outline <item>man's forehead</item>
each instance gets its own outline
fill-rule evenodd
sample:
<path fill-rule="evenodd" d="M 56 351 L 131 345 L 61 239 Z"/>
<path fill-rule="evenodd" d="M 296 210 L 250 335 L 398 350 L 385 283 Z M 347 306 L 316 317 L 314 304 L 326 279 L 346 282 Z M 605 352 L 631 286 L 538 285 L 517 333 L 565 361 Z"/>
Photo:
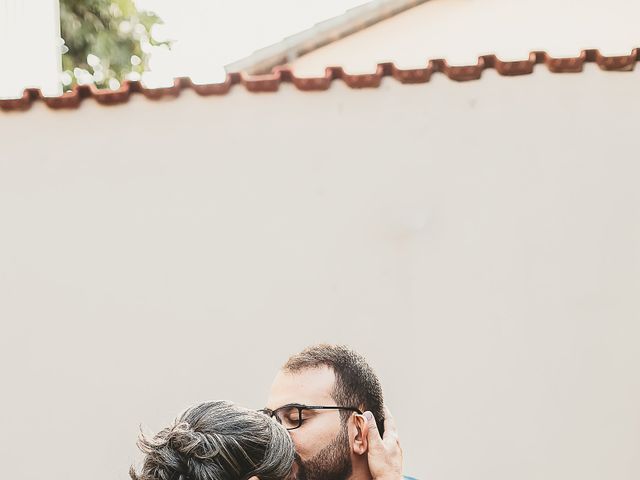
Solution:
<path fill-rule="evenodd" d="M 274 409 L 286 404 L 293 403 L 299 403 L 307 405 L 332 405 L 334 402 L 331 395 L 335 384 L 335 373 L 331 368 L 324 366 L 308 368 L 296 371 L 279 371 L 272 384 L 267 404 L 267 408 Z"/>

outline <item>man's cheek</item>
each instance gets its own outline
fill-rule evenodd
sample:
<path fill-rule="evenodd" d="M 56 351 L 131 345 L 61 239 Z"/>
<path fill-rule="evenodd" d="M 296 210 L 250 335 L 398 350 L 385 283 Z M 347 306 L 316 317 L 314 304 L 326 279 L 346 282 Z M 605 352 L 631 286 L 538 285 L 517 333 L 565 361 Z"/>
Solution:
<path fill-rule="evenodd" d="M 313 456 L 313 452 L 311 452 L 307 445 L 301 442 L 295 442 L 294 440 L 294 444 L 297 458 L 303 461 L 307 460 Z"/>
<path fill-rule="evenodd" d="M 300 437 L 297 433 L 291 432 L 290 431 L 290 435 L 294 445 L 296 453 L 301 456 L 305 453 L 306 449 L 306 442 L 304 441 L 304 437 Z"/>

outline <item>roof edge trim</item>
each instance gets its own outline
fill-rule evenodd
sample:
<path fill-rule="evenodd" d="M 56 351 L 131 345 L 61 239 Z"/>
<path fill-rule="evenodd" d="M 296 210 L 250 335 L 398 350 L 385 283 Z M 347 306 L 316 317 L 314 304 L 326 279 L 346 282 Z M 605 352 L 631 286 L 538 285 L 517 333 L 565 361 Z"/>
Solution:
<path fill-rule="evenodd" d="M 132 94 L 141 94 L 152 100 L 168 97 L 178 97 L 182 89 L 191 89 L 203 96 L 228 94 L 235 85 L 241 85 L 250 92 L 276 92 L 282 83 L 292 83 L 299 91 L 323 91 L 329 89 L 333 81 L 340 80 L 351 88 L 377 88 L 384 77 L 391 77 L 403 84 L 427 83 L 435 72 L 443 74 L 452 80 L 461 82 L 480 79 L 484 70 L 493 69 L 502 76 L 513 76 L 531 74 L 536 64 L 544 64 L 552 73 L 578 73 L 583 71 L 585 63 L 596 63 L 603 71 L 632 71 L 640 58 L 640 48 L 634 48 L 629 55 L 613 56 L 602 55 L 597 49 L 583 50 L 577 57 L 553 57 L 543 51 L 532 51 L 527 60 L 503 61 L 493 55 L 481 55 L 475 65 L 452 66 L 444 59 L 429 60 L 425 68 L 401 69 L 391 62 L 378 64 L 374 73 L 360 74 L 349 74 L 341 67 L 326 67 L 324 77 L 297 77 L 289 67 L 275 67 L 270 74 L 250 75 L 243 73 L 229 73 L 223 83 L 197 84 L 188 77 L 175 78 L 171 87 L 148 88 L 138 81 L 125 81 L 118 90 L 99 89 L 93 85 L 78 86 L 60 96 L 52 97 L 43 95 L 39 88 L 24 89 L 22 97 L 13 99 L 0 99 L 0 109 L 4 111 L 26 111 L 38 100 L 53 109 L 77 109 L 83 100 L 90 98 L 103 105 L 114 105 L 126 103 Z"/>

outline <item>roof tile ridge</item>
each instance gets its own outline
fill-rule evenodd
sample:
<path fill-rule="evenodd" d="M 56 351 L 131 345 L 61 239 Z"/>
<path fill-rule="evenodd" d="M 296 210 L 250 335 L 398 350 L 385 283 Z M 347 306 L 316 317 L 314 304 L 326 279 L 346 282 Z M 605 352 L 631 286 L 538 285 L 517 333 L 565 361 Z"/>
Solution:
<path fill-rule="evenodd" d="M 282 83 L 291 83 L 300 91 L 326 91 L 334 80 L 340 80 L 353 89 L 380 87 L 383 77 L 391 77 L 403 84 L 428 83 L 434 72 L 442 73 L 452 80 L 461 82 L 481 79 L 483 70 L 492 68 L 501 76 L 513 76 L 531 74 L 536 64 L 544 64 L 551 73 L 582 73 L 585 63 L 596 63 L 602 71 L 632 71 L 640 60 L 640 48 L 634 48 L 629 55 L 606 56 L 597 49 L 584 49 L 577 56 L 555 57 L 544 51 L 531 51 L 527 59 L 503 61 L 494 54 L 480 55 L 475 65 L 452 65 L 445 59 L 432 59 L 422 68 L 400 68 L 392 62 L 377 63 L 374 73 L 349 73 L 341 66 L 330 66 L 326 68 L 323 76 L 310 77 L 298 76 L 289 65 L 275 67 L 269 74 L 251 75 L 244 73 L 228 73 L 223 82 L 198 84 L 188 77 L 176 77 L 170 87 L 146 87 L 139 81 L 125 80 L 117 90 L 100 89 L 93 85 L 79 85 L 59 96 L 46 96 L 37 88 L 25 88 L 21 97 L 12 99 L 0 99 L 0 109 L 4 111 L 24 111 L 29 109 L 34 102 L 41 101 L 51 109 L 77 109 L 84 99 L 92 98 L 101 105 L 116 105 L 128 102 L 132 94 L 138 93 L 149 99 L 156 100 L 168 97 L 178 97 L 183 89 L 190 89 L 203 96 L 228 94 L 234 85 L 241 85 L 248 91 L 257 93 L 278 91 Z"/>

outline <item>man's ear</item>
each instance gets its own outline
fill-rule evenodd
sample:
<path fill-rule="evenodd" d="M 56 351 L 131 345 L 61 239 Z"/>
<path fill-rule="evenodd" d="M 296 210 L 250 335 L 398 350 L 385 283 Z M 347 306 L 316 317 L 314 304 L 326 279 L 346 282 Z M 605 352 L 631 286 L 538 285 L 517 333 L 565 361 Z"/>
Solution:
<path fill-rule="evenodd" d="M 368 433 L 369 429 L 367 420 L 363 415 L 355 414 L 353 417 L 354 421 L 354 425 L 356 432 L 352 446 L 353 452 L 359 455 L 363 455 L 367 453 L 368 449 Z"/>

